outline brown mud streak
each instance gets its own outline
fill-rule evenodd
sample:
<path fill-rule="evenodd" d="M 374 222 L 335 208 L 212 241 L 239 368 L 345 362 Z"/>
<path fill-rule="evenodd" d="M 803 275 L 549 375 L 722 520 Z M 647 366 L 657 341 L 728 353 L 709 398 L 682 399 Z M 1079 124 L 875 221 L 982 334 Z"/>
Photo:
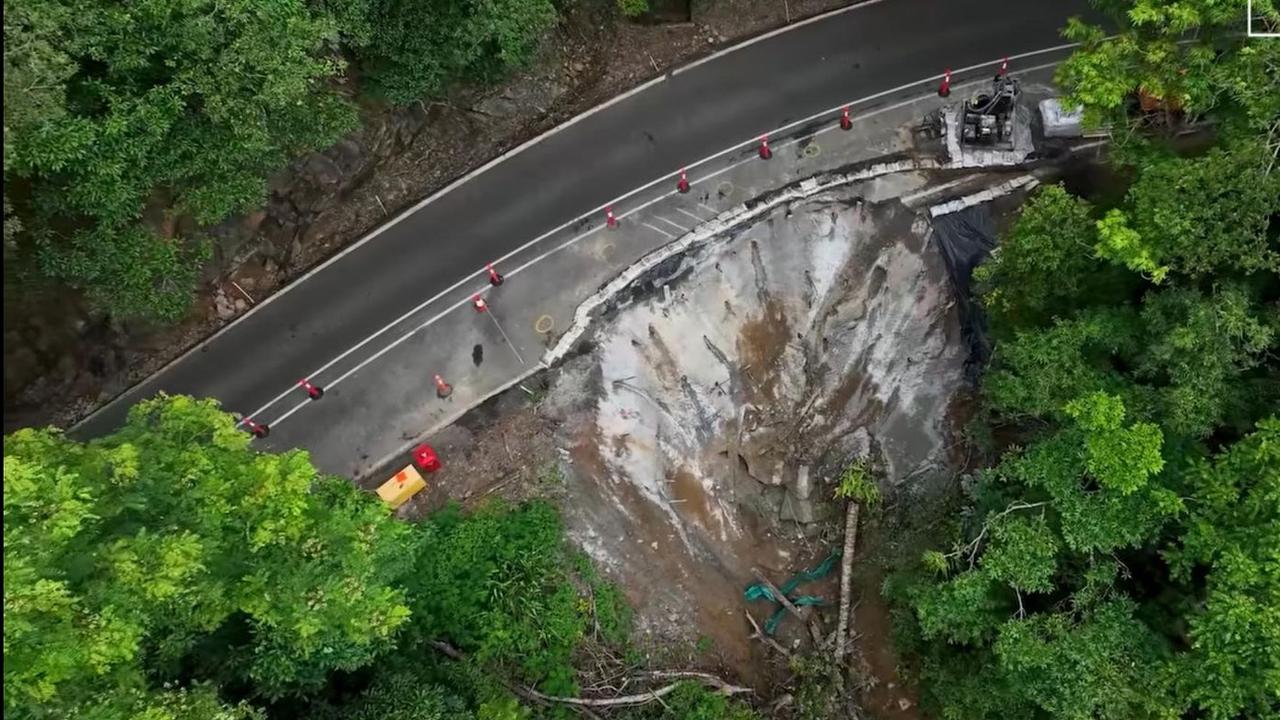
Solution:
<path fill-rule="evenodd" d="M 679 505 L 677 512 L 687 515 L 692 514 L 699 526 L 708 531 L 716 530 L 718 525 L 711 510 L 706 493 L 697 477 L 686 469 L 682 467 L 668 476 L 667 480 L 670 486 L 673 498 Z"/>
<path fill-rule="evenodd" d="M 867 562 L 855 578 L 855 586 L 863 588 L 859 604 L 853 614 L 852 628 L 860 635 L 853 645 L 875 681 L 873 685 L 860 693 L 860 701 L 869 714 L 878 720 L 920 720 L 921 715 L 915 690 L 899 674 L 899 659 L 896 653 L 892 633 L 892 620 L 887 602 L 879 592 L 883 578 L 879 568 Z"/>
<path fill-rule="evenodd" d="M 766 297 L 761 315 L 742 324 L 737 345 L 743 374 L 750 381 L 746 383 L 747 399 L 753 403 L 767 404 L 777 401 L 776 382 L 778 376 L 774 369 L 784 353 L 791 336 L 790 326 L 780 301 L 772 297 Z"/>

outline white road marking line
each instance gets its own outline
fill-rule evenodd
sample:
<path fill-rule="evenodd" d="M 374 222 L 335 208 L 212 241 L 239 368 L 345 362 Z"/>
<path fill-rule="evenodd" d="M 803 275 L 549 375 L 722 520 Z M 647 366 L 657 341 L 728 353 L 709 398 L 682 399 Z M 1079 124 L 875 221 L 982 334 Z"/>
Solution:
<path fill-rule="evenodd" d="M 433 324 L 450 311 L 469 302 L 464 298 L 411 330 L 334 380 L 324 386 L 333 387 L 426 327 Z M 398 324 L 412 314 L 461 286 L 475 275 L 482 275 L 485 271 L 481 270 L 466 277 L 387 325 L 308 376 L 313 377 Z M 601 227 L 595 227 L 541 254 L 506 274 L 509 278 L 597 232 Z M 503 256 L 494 264 L 498 264 L 538 243 L 549 236 L 580 220 L 582 215 L 540 236 Z M 925 97 L 913 98 L 857 115 L 852 116 L 855 122 L 922 101 Z M 939 75 L 840 105 L 830 112 L 841 110 L 847 105 L 855 105 L 942 77 Z M 758 159 L 754 156 L 748 156 L 712 173 L 690 180 L 691 186 L 719 176 L 739 166 Z M 633 209 L 615 215 L 619 219 L 623 219 L 677 193 L 676 189 L 663 193 Z M 821 128 L 805 138 L 794 138 L 774 145 L 778 150 L 837 128 L 838 124 Z M 754 143 L 756 138 L 727 148 L 690 166 L 700 165 L 717 158 L 741 146 Z M 1051 52 L 1076 46 L 1071 43 L 1009 57 L 1012 59 Z M 1060 63 L 1052 62 L 1013 71 L 1009 74 L 1025 74 L 1055 66 Z M 291 387 L 248 417 L 260 414 L 294 390 L 296 386 Z M 618 200 L 630 197 L 661 182 L 666 177 L 661 177 L 622 196 Z M 977 85 L 989 81 L 984 78 L 953 84 L 953 91 L 964 87 Z M 954 71 L 953 75 L 1002 62 L 1004 58 Z M 783 127 L 791 128 L 820 116 L 821 113 Z M 308 403 L 304 401 L 284 415 L 281 419 L 288 417 Z M 646 226 L 670 238 L 675 238 L 661 229 L 642 222 Z M 608 203 L 585 215 L 597 214 L 615 203 Z M 714 209 L 702 203 L 697 204 L 713 213 L 718 214 Z"/>
<path fill-rule="evenodd" d="M 705 219 L 698 215 L 687 211 L 682 208 L 676 208 L 676 211 L 681 213 L 691 218 L 700 224 L 706 221 Z"/>
<path fill-rule="evenodd" d="M 501 154 L 449 183 L 411 206 L 401 211 L 393 218 L 288 284 L 278 292 L 271 294 L 244 314 L 236 318 L 190 349 L 170 361 L 139 383 L 127 389 L 72 426 L 72 430 L 89 421 L 96 415 L 133 394 L 142 384 L 198 351 L 222 334 L 303 282 L 358 249 L 384 232 L 468 181 L 537 144 L 608 108 L 667 80 L 675 75 L 775 36 L 831 17 L 878 4 L 884 0 L 867 0 L 821 13 L 801 21 L 789 24 L 712 53 L 691 63 L 673 69 L 613 97 Z M 288 395 L 290 391 L 284 391 L 253 414 L 259 414 Z M 437 299 L 438 295 L 406 314 L 411 314 Z M 500 262 L 523 250 L 526 245 L 500 258 Z M 388 325 L 365 340 L 371 339 L 389 329 Z M 561 231 L 562 226 L 546 234 Z M 403 319 L 403 315 L 392 326 Z"/>
<path fill-rule="evenodd" d="M 703 208 L 707 210 L 711 214 L 713 218 L 719 214 L 719 211 L 703 203 L 699 202 L 698 205 Z"/>
<path fill-rule="evenodd" d="M 641 224 L 665 236 L 670 239 L 674 239 L 676 237 L 666 231 L 651 224 L 642 221 Z"/>
<path fill-rule="evenodd" d="M 678 229 L 683 232 L 688 232 L 689 228 L 687 228 L 672 221 L 662 216 L 654 215 L 655 218 L 664 222 Z"/>

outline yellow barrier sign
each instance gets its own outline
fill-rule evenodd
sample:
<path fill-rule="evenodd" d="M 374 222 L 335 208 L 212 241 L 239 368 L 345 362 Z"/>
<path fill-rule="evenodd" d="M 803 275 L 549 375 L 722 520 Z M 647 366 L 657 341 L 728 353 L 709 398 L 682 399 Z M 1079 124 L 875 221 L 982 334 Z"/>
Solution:
<path fill-rule="evenodd" d="M 401 470 L 377 489 L 377 493 L 381 499 L 393 508 L 398 508 L 426 487 L 426 483 L 419 471 L 413 465 L 408 465 Z"/>

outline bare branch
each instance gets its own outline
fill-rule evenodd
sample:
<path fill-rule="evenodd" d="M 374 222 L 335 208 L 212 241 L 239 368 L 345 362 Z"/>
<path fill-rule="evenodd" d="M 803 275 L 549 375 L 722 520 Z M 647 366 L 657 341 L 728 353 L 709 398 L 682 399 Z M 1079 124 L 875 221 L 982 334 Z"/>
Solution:
<path fill-rule="evenodd" d="M 821 647 L 822 641 L 821 633 L 814 624 L 811 624 L 809 615 L 798 608 L 769 580 L 759 568 L 753 567 L 752 572 L 757 579 L 768 588 L 774 597 L 792 614 L 806 624 L 816 647 Z"/>

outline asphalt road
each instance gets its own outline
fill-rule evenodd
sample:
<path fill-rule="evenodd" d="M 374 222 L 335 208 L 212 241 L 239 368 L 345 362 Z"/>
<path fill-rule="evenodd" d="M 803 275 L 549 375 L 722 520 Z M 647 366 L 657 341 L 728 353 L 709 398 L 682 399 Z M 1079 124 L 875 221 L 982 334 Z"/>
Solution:
<path fill-rule="evenodd" d="M 913 82 L 943 71 L 1063 43 L 1058 31 L 1070 15 L 1088 13 L 1086 0 L 883 0 L 784 32 L 668 76 L 665 80 L 589 116 L 510 157 L 408 215 L 314 274 L 304 277 L 194 351 L 112 402 L 72 431 L 79 437 L 102 435 L 120 425 L 131 403 L 163 391 L 218 398 L 228 410 L 249 413 L 272 399 L 312 369 L 343 352 L 430 297 L 523 243 L 635 188 L 740 141 L 847 101 Z"/>

